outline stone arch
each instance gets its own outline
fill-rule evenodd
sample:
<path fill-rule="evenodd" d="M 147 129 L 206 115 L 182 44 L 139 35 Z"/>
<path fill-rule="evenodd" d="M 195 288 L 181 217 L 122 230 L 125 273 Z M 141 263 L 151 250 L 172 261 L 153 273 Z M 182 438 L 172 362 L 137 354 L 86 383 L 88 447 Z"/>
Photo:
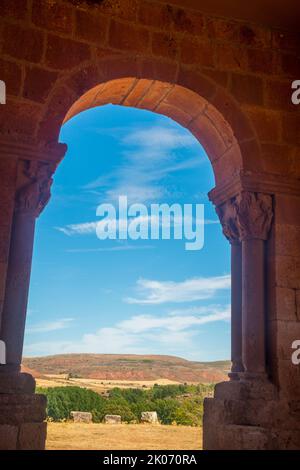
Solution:
<path fill-rule="evenodd" d="M 27 390 L 32 394 L 34 389 L 33 378 L 19 374 L 21 361 L 26 311 L 26 302 L 29 284 L 35 220 L 49 199 L 53 173 L 65 150 L 65 145 L 57 145 L 61 125 L 77 113 L 91 107 L 111 103 L 132 105 L 168 115 L 191 131 L 205 147 L 213 167 L 216 180 L 216 187 L 210 196 L 215 204 L 225 235 L 231 243 L 232 261 L 232 285 L 233 299 L 231 312 L 232 324 L 232 369 L 230 374 L 231 382 L 217 385 L 214 399 L 207 399 L 205 403 L 204 428 L 204 448 L 226 448 L 222 442 L 223 430 L 231 420 L 236 425 L 230 430 L 239 436 L 228 434 L 228 443 L 232 441 L 239 449 L 245 446 L 239 442 L 240 426 L 246 415 L 250 425 L 243 429 L 245 443 L 257 422 L 257 413 L 248 414 L 248 401 L 244 400 L 241 407 L 239 398 L 251 393 L 255 398 L 270 397 L 271 406 L 277 406 L 277 390 L 269 380 L 270 366 L 265 359 L 267 347 L 265 329 L 267 311 L 264 287 L 266 266 L 265 255 L 273 213 L 272 206 L 272 189 L 265 189 L 265 181 L 255 181 L 255 172 L 261 171 L 262 160 L 258 140 L 250 122 L 232 96 L 220 85 L 200 73 L 184 68 L 171 68 L 166 64 L 155 62 L 141 62 L 137 59 L 130 59 L 126 62 L 114 59 L 95 65 L 89 63 L 62 77 L 51 91 L 45 104 L 35 123 L 33 144 L 37 145 L 37 150 L 23 146 L 22 157 L 18 162 L 15 201 L 1 330 L 6 344 L 8 361 L 5 367 L 9 374 L 16 374 L 15 382 L 18 390 Z M 33 396 L 33 407 L 40 407 L 41 412 L 36 421 L 44 426 L 40 446 L 44 446 L 45 431 L 44 418 L 45 403 L 37 396 Z M 225 404 L 230 396 L 235 397 L 232 414 L 228 414 L 226 405 L 219 418 L 217 435 L 215 417 L 222 399 Z M 270 430 L 263 430 L 261 434 L 269 436 Z"/>
<path fill-rule="evenodd" d="M 237 102 L 226 90 L 215 81 L 199 72 L 182 67 L 178 68 L 173 65 L 155 60 L 145 60 L 129 57 L 105 58 L 96 65 L 89 63 L 65 76 L 59 81 L 50 94 L 36 128 L 36 137 L 39 142 L 57 142 L 61 125 L 76 114 L 93 107 L 111 103 L 145 109 L 166 115 L 190 130 L 204 147 L 212 164 L 217 185 L 226 182 L 242 170 L 257 170 L 261 164 L 260 147 L 258 138 L 250 120 L 243 112 Z"/>

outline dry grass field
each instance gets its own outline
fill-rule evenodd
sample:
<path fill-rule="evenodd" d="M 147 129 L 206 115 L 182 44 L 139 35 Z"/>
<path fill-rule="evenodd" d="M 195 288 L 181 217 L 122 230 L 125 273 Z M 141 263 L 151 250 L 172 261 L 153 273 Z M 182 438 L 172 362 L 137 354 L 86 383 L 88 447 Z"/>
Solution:
<path fill-rule="evenodd" d="M 194 450 L 201 449 L 202 441 L 202 428 L 197 427 L 130 424 L 111 425 L 105 424 L 86 424 L 66 422 L 67 423 L 48 423 L 47 450 L 163 450 Z"/>
<path fill-rule="evenodd" d="M 61 375 L 53 374 L 46 374 L 41 378 L 36 378 L 36 383 L 38 387 L 45 387 L 43 388 L 51 387 L 74 386 L 82 387 L 90 389 L 98 393 L 103 394 L 107 393 L 110 390 L 115 387 L 122 388 L 120 389 L 127 388 L 150 389 L 155 385 L 153 384 L 164 385 L 179 384 L 180 382 L 164 379 L 159 379 L 150 381 L 142 380 L 107 380 L 103 379 L 81 378 L 70 378 L 66 375 L 60 374 Z"/>

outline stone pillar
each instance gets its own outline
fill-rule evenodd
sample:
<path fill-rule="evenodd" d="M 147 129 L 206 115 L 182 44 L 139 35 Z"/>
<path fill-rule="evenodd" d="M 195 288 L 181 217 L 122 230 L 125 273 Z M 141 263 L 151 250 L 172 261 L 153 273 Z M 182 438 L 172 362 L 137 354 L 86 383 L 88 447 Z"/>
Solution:
<path fill-rule="evenodd" d="M 232 241 L 231 244 L 231 355 L 232 367 L 229 376 L 231 380 L 239 380 L 239 372 L 243 372 L 244 368 L 242 360 L 242 250 L 241 243 L 237 241 Z"/>
<path fill-rule="evenodd" d="M 1 331 L 1 339 L 5 342 L 6 348 L 6 364 L 3 369 L 7 372 L 19 372 L 21 363 L 27 304 L 30 275 L 35 223 L 35 215 L 16 209 L 14 216 L 11 238 L 10 255 L 6 286 L 6 294 L 3 313 L 4 312 Z"/>
<path fill-rule="evenodd" d="M 231 244 L 231 360 L 232 364 L 231 371 L 229 374 L 230 380 L 239 380 L 239 373 L 244 371 L 242 360 L 242 248 L 236 223 L 236 208 L 233 200 L 230 200 L 218 207 L 217 206 L 216 210 L 221 222 L 224 234 Z"/>
<path fill-rule="evenodd" d="M 268 345 L 266 339 L 267 303 L 265 297 L 267 275 L 266 254 L 266 241 L 268 237 L 273 217 L 272 197 L 266 194 L 240 189 L 237 195 L 235 185 L 230 192 L 230 197 L 226 197 L 228 189 L 212 195 L 218 206 L 217 210 L 222 224 L 224 233 L 231 243 L 232 255 L 232 368 L 229 381 L 216 384 L 213 398 L 205 398 L 204 403 L 203 434 L 203 446 L 204 450 L 236 449 L 266 449 L 295 448 L 298 437 L 292 437 L 295 430 L 295 421 L 287 421 L 280 405 L 277 387 L 269 380 L 266 359 L 266 349 Z M 242 352 L 242 366 L 240 359 Z M 237 370 L 233 369 L 237 363 Z"/>
<path fill-rule="evenodd" d="M 0 367 L 0 373 L 19 373 L 21 364 L 28 294 L 30 278 L 33 245 L 35 224 L 35 220 L 49 200 L 52 181 L 51 176 L 54 170 L 53 165 L 31 161 L 19 161 L 17 189 L 12 229 L 6 287 L 1 328 L 1 338 L 6 344 L 6 365 Z"/>
<path fill-rule="evenodd" d="M 35 394 L 35 381 L 31 375 L 20 372 L 23 344 L 33 245 L 35 222 L 36 218 L 49 200 L 52 180 L 51 176 L 55 168 L 55 165 L 32 160 L 19 160 L 18 167 L 17 188 L 10 244 L 4 303 L 1 325 L 0 338 L 6 343 L 6 364 L 0 366 L 0 450 L 30 449 L 35 450 L 44 449 L 46 437 L 46 396 Z"/>
<path fill-rule="evenodd" d="M 266 276 L 265 257 L 265 242 L 268 237 L 273 215 L 272 206 L 272 200 L 271 196 L 266 194 L 244 191 L 235 198 L 237 228 L 239 233 L 239 238 L 242 243 L 242 316 L 242 326 L 243 344 L 242 351 L 243 363 L 245 371 L 242 377 L 248 379 L 259 378 L 266 378 L 266 317 L 265 280 Z"/>

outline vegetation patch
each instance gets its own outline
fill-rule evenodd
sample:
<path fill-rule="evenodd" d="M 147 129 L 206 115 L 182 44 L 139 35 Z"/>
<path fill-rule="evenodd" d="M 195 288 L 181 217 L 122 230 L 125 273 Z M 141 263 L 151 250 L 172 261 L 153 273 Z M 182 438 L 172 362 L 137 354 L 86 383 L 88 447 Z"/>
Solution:
<path fill-rule="evenodd" d="M 192 426 L 201 426 L 203 415 L 203 401 L 205 397 L 211 395 L 213 390 L 214 384 L 201 384 L 197 385 L 155 385 L 151 390 L 144 390 L 133 388 L 126 389 L 114 388 L 110 390 L 106 398 L 93 391 L 88 389 L 74 386 L 64 387 L 38 388 L 36 393 L 41 393 L 47 396 L 48 403 L 47 408 L 48 419 L 52 421 L 63 421 L 69 419 L 71 411 L 80 411 L 91 412 L 93 417 L 93 422 L 102 422 L 106 414 L 116 414 L 121 416 L 123 422 L 132 423 L 139 423 L 141 419 L 141 413 L 144 411 L 156 411 L 160 422 L 167 425 L 174 424 Z"/>

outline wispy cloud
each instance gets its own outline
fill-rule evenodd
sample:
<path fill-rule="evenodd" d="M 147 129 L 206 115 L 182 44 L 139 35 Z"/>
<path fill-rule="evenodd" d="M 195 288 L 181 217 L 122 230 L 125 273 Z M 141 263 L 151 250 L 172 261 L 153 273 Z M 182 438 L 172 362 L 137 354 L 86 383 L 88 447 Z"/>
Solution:
<path fill-rule="evenodd" d="M 123 300 L 126 302 L 132 304 L 162 304 L 168 302 L 178 303 L 181 302 L 188 302 L 212 298 L 219 290 L 230 289 L 230 275 L 225 275 L 223 276 L 217 276 L 213 277 L 188 279 L 182 282 L 166 281 L 165 282 L 153 280 L 142 279 L 138 280 L 136 288 L 138 297 L 128 297 Z"/>
<path fill-rule="evenodd" d="M 185 130 L 181 129 L 170 124 L 169 126 L 135 127 L 116 129 L 104 129 L 98 133 L 105 133 L 117 138 L 123 147 L 121 151 L 121 157 L 118 166 L 85 185 L 80 193 L 91 196 L 102 202 L 117 204 L 119 196 L 126 195 L 130 204 L 137 202 L 147 204 L 151 202 L 164 201 L 168 198 L 178 196 L 176 188 L 166 183 L 166 178 L 175 173 L 196 168 L 202 165 L 205 161 L 201 153 L 201 148 L 195 138 Z M 84 235 L 95 234 L 97 221 L 87 221 L 54 228 L 67 235 Z M 183 159 L 180 152 L 176 152 L 182 148 L 195 149 L 195 153 L 190 154 Z"/>
<path fill-rule="evenodd" d="M 158 148 L 161 150 L 172 150 L 178 148 L 191 146 L 195 145 L 195 138 L 190 134 L 185 131 L 180 131 L 176 128 L 156 126 L 146 128 L 136 129 L 127 134 L 123 139 L 123 143 L 131 145 L 148 147 L 152 153 L 153 148 Z"/>
<path fill-rule="evenodd" d="M 135 128 L 112 130 L 111 135 L 117 135 L 123 145 L 122 162 L 119 166 L 106 175 L 102 175 L 85 185 L 83 189 L 93 191 L 100 191 L 106 201 L 114 201 L 122 194 L 126 194 L 130 202 L 146 202 L 161 199 L 166 196 L 167 191 L 162 182 L 163 178 L 175 172 L 198 167 L 203 163 L 198 155 L 183 160 L 176 154 L 176 150 L 183 148 L 199 148 L 199 144 L 193 136 L 182 130 L 171 126 L 158 126 L 143 128 Z M 110 132 L 106 128 L 106 133 Z"/>
<path fill-rule="evenodd" d="M 53 227 L 57 230 L 69 236 L 74 235 L 86 235 L 95 234 L 96 232 L 97 222 L 88 222 L 86 223 L 70 224 L 63 227 Z"/>
<path fill-rule="evenodd" d="M 132 220 L 137 224 L 148 224 L 148 226 L 157 227 L 167 227 L 171 226 L 181 225 L 183 220 L 186 223 L 191 223 L 195 224 L 195 219 L 185 215 L 183 219 L 181 217 L 171 215 L 169 221 L 167 218 L 163 219 L 159 216 L 155 216 L 150 214 L 145 216 L 140 215 L 136 217 L 131 217 L 127 219 L 108 218 L 105 220 L 109 221 L 111 227 L 115 227 L 117 230 L 126 227 Z M 99 217 L 99 221 L 94 221 L 75 224 L 69 224 L 65 226 L 61 227 L 53 227 L 57 230 L 63 233 L 68 236 L 79 235 L 89 235 L 96 234 L 97 225 L 101 219 Z M 204 222 L 205 225 L 211 225 L 220 224 L 219 219 L 205 219 Z M 197 224 L 201 223 L 198 219 Z"/>
<path fill-rule="evenodd" d="M 50 322 L 46 322 L 30 326 L 26 328 L 26 332 L 29 333 L 46 333 L 64 329 L 67 328 L 74 319 L 72 318 L 63 318 Z"/>
<path fill-rule="evenodd" d="M 154 316 L 156 315 L 136 315 L 126 320 L 121 321 L 110 327 L 103 327 L 93 333 L 85 334 L 76 342 L 64 341 L 44 342 L 32 343 L 26 346 L 25 354 L 30 355 L 39 355 L 65 353 L 88 353 L 159 354 L 178 354 L 178 351 L 185 355 L 187 348 L 192 353 L 197 350 L 198 345 L 192 343 L 194 338 L 197 333 L 197 328 L 209 323 L 224 321 L 228 322 L 230 318 L 230 307 L 212 306 L 207 306 L 201 313 L 201 315 L 190 315 L 186 316 L 178 315 Z"/>

